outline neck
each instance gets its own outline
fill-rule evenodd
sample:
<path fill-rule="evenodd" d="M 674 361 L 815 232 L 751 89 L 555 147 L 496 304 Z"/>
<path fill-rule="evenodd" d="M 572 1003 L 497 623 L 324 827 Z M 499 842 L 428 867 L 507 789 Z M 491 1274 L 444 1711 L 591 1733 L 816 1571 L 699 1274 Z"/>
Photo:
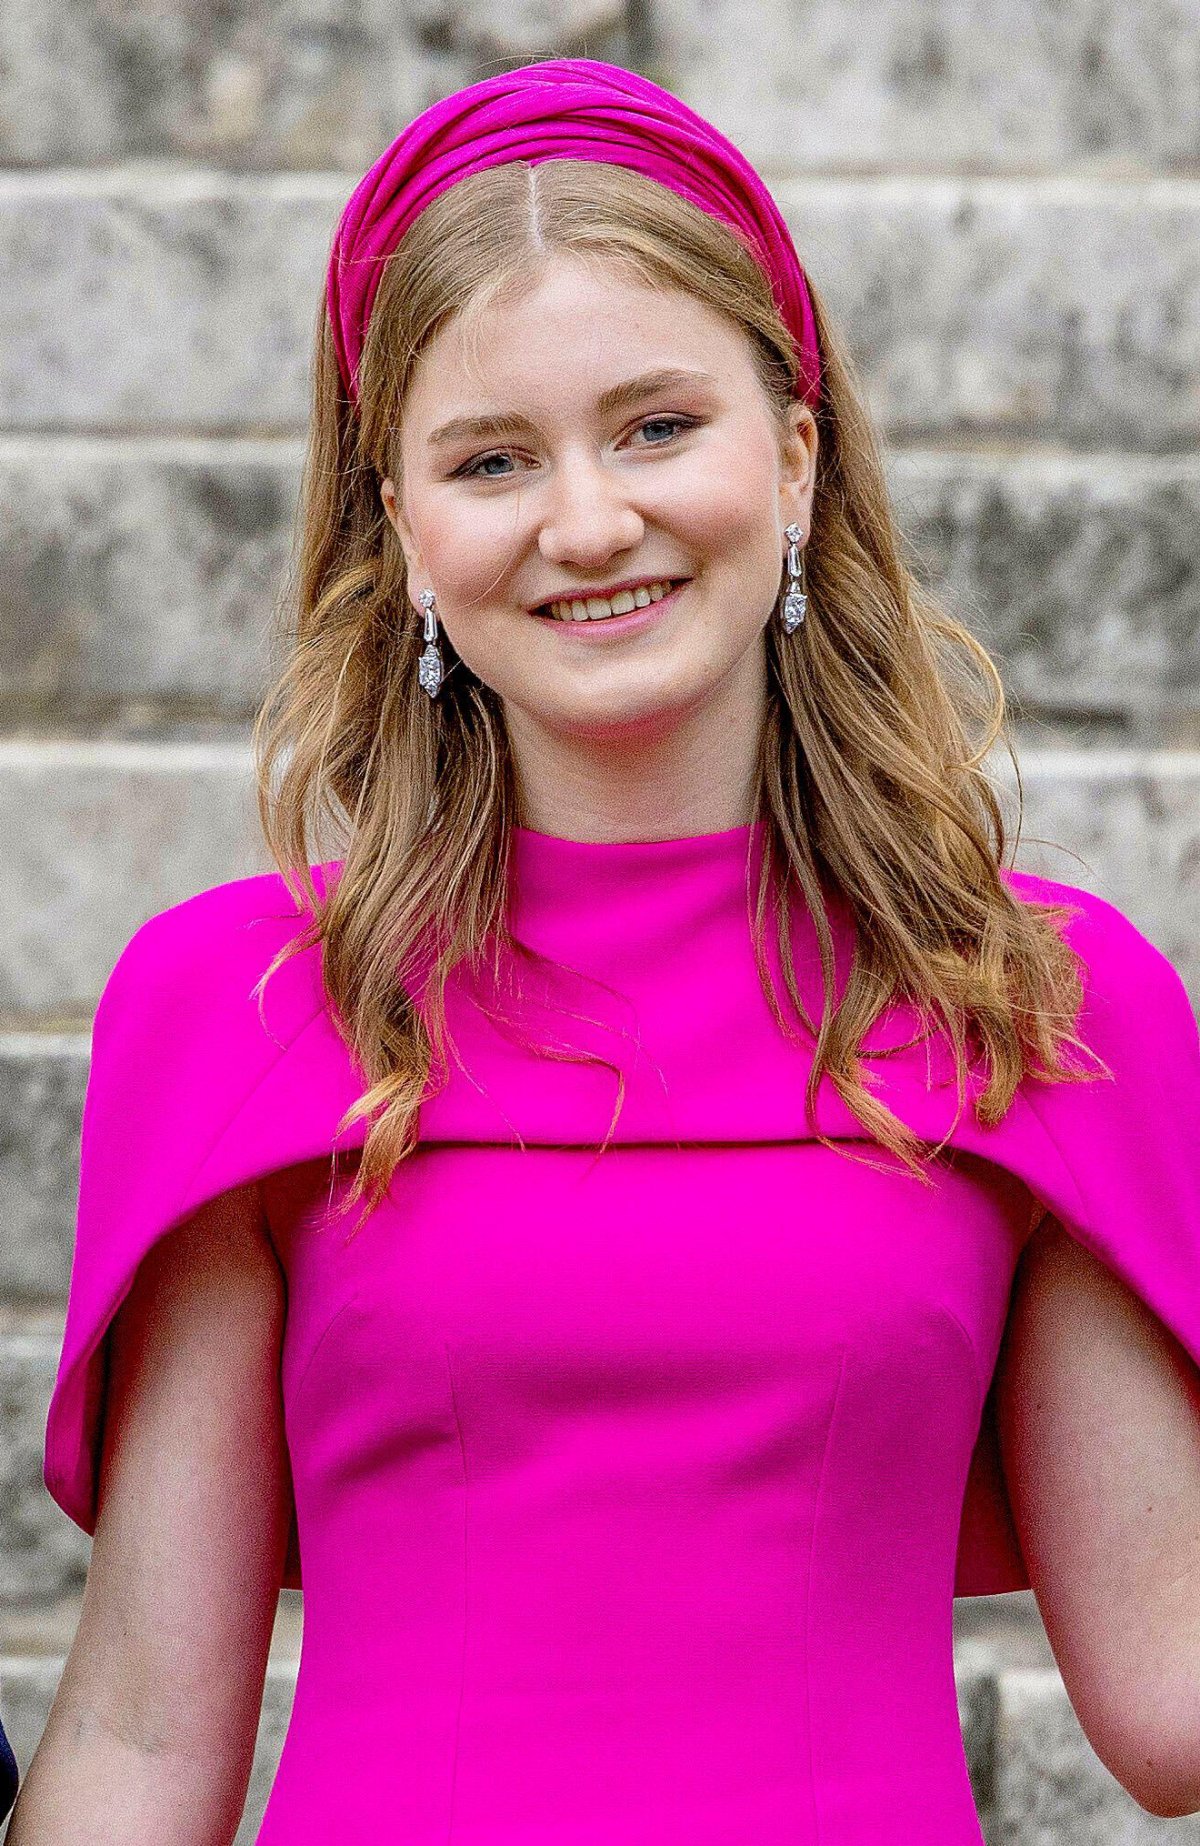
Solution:
<path fill-rule="evenodd" d="M 537 832 L 577 841 L 663 840 L 718 833 L 749 824 L 756 816 L 758 755 L 761 709 L 733 711 L 727 703 L 718 711 L 708 708 L 666 718 L 631 719 L 627 724 L 585 734 L 579 726 L 567 732 L 548 726 L 540 714 L 507 708 L 506 723 L 516 771 L 519 824 Z"/>

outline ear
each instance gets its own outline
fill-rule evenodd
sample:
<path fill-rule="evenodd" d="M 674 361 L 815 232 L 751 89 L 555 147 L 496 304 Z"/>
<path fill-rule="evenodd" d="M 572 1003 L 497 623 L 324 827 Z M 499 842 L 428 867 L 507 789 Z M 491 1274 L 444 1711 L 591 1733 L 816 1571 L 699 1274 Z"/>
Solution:
<path fill-rule="evenodd" d="M 781 443 L 780 488 L 781 524 L 798 523 L 808 532 L 811 528 L 811 512 L 815 481 L 818 435 L 815 417 L 808 405 L 797 399 L 788 408 L 788 428 Z"/>
<path fill-rule="evenodd" d="M 412 590 L 413 583 L 424 580 L 420 550 L 404 516 L 393 482 L 390 477 L 381 481 L 380 494 L 385 513 L 396 534 L 405 555 L 410 593 L 415 607 L 416 598 Z"/>

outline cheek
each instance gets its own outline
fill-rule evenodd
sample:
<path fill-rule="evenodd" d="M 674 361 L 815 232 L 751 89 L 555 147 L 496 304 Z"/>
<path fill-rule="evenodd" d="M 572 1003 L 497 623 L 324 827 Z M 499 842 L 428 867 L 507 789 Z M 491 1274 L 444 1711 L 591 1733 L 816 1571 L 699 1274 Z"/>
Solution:
<path fill-rule="evenodd" d="M 677 482 L 672 495 L 674 522 L 693 536 L 698 553 L 719 562 L 721 554 L 774 553 L 778 471 L 774 452 L 760 442 L 729 441 L 697 453 L 695 468 Z"/>
<path fill-rule="evenodd" d="M 511 613 L 506 600 L 506 586 L 514 553 L 512 509 L 482 497 L 470 505 L 452 504 L 448 497 L 441 504 L 429 499 L 413 507 L 413 530 L 420 546 L 425 572 L 437 589 L 438 625 L 460 659 L 479 678 L 503 695 L 510 691 L 514 672 L 519 676 L 523 650 L 512 646 Z"/>
<path fill-rule="evenodd" d="M 483 498 L 471 504 L 428 501 L 413 508 L 413 527 L 427 571 L 439 591 L 439 605 L 453 611 L 488 602 L 503 584 L 514 555 L 513 511 L 502 506 L 499 499 L 489 502 Z"/>
<path fill-rule="evenodd" d="M 419 540 L 426 574 L 438 590 L 438 615 L 441 626 L 468 665 L 473 665 L 476 652 L 487 649 L 487 634 L 506 608 L 506 581 L 518 558 L 513 533 L 513 508 L 481 497 L 472 504 L 428 503 L 415 510 L 414 532 Z"/>

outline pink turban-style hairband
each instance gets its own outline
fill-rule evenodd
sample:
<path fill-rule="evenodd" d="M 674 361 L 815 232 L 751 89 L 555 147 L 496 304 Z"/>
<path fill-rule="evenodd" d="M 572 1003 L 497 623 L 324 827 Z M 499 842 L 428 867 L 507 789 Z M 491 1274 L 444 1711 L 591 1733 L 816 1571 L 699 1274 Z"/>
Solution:
<path fill-rule="evenodd" d="M 582 58 L 548 60 L 489 77 L 436 102 L 407 126 L 367 172 L 345 206 L 334 237 L 327 282 L 328 313 L 342 381 L 356 403 L 359 369 L 369 316 L 385 262 L 424 207 L 466 175 L 511 161 L 534 163 L 553 158 L 588 159 L 632 169 L 657 181 L 738 232 L 769 279 L 778 309 L 796 344 L 800 375 L 795 392 L 814 409 L 819 399 L 820 367 L 815 319 L 805 277 L 785 221 L 765 185 L 741 152 L 709 123 L 667 91 L 635 73 L 599 61 Z"/>

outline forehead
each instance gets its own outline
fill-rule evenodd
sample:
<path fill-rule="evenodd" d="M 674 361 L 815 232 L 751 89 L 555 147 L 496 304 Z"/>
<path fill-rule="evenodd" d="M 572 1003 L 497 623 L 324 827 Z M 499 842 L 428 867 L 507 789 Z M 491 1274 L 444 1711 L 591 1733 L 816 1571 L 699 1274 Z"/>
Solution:
<path fill-rule="evenodd" d="M 478 409 L 482 398 L 494 406 L 564 408 L 597 401 L 617 383 L 636 374 L 676 370 L 706 375 L 714 389 L 736 392 L 754 384 L 753 356 L 748 336 L 732 321 L 687 291 L 660 287 L 638 277 L 619 264 L 555 256 L 529 281 L 481 302 L 449 320 L 423 349 L 410 381 L 405 420 L 430 424 Z"/>

